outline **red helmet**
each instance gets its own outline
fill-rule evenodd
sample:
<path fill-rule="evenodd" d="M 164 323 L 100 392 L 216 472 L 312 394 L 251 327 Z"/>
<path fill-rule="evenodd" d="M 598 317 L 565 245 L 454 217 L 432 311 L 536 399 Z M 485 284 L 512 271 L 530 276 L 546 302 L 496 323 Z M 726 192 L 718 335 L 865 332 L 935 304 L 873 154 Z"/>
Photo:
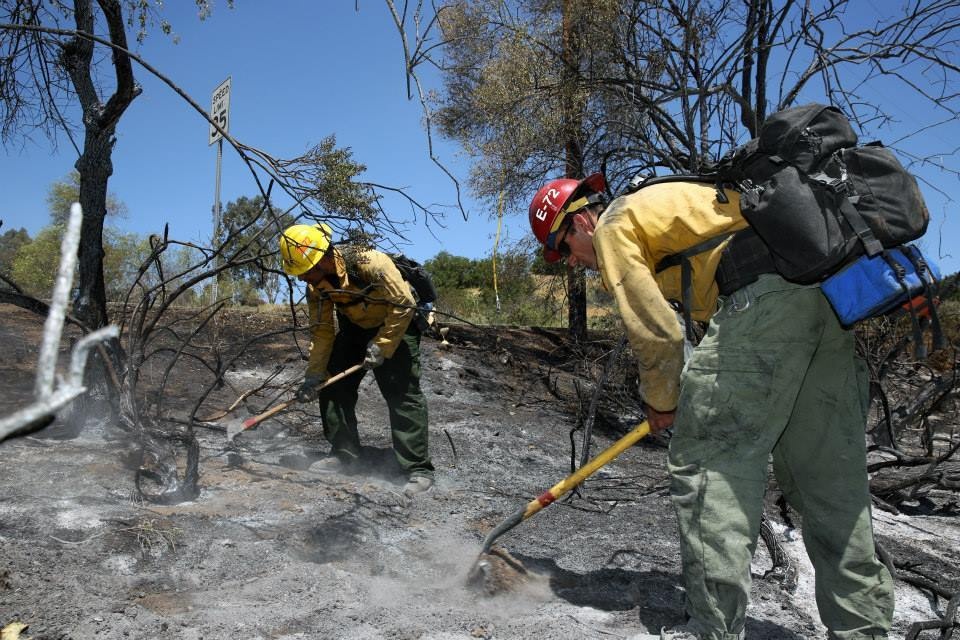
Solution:
<path fill-rule="evenodd" d="M 582 180 L 568 179 L 556 179 L 549 182 L 536 193 L 529 207 L 529 219 L 531 227 L 537 240 L 545 245 L 544 258 L 549 262 L 555 262 L 561 258 L 554 245 L 555 235 L 566 215 L 598 201 L 590 195 L 603 194 L 606 187 L 605 179 L 602 173 L 596 173 Z"/>

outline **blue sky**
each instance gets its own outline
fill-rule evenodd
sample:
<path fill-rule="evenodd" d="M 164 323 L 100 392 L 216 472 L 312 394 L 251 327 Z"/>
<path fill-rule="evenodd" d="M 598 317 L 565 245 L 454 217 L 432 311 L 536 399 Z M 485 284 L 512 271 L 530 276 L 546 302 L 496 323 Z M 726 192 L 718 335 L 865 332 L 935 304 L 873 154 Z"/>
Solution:
<path fill-rule="evenodd" d="M 404 188 L 420 202 L 450 206 L 457 201 L 452 182 L 429 158 L 420 102 L 407 100 L 401 41 L 382 0 L 347 0 L 287 0 L 283 2 L 239 2 L 233 11 L 218 3 L 210 19 L 198 21 L 192 1 L 178 0 L 167 3 L 164 15 L 172 22 L 179 44 L 155 30 L 136 51 L 207 109 L 213 89 L 229 76 L 232 80 L 230 133 L 238 140 L 277 157 L 296 157 L 328 135 L 335 134 L 339 146 L 351 148 L 355 160 L 368 166 L 362 180 Z M 174 92 L 137 65 L 134 71 L 144 90 L 119 123 L 110 191 L 128 206 L 128 217 L 115 225 L 142 234 L 160 231 L 169 222 L 172 237 L 202 242 L 210 237 L 217 147 L 207 145 L 208 124 Z M 65 139 L 54 152 L 45 138 L 37 136 L 32 143 L 0 151 L 0 171 L 4 186 L 0 214 L 5 229 L 24 227 L 33 235 L 49 221 L 44 198 L 51 183 L 68 175 L 76 158 L 73 149 Z M 423 261 L 441 251 L 477 258 L 491 254 L 496 231 L 495 212 L 483 208 L 464 191 L 462 196 L 470 218 L 465 223 L 456 210 L 447 215 L 444 228 L 411 224 L 406 229 L 408 255 Z M 960 270 L 960 252 L 952 252 L 960 240 L 960 223 L 953 203 L 927 185 L 923 186 L 933 218 L 923 246 L 947 274 Z M 229 146 L 224 145 L 221 202 L 258 193 L 248 171 Z M 954 122 L 906 143 L 919 153 L 949 152 L 960 137 L 960 126 Z M 463 183 L 468 169 L 455 147 L 434 136 L 434 150 Z M 916 105 L 899 93 L 880 93 L 864 98 L 882 101 L 893 113 L 909 123 Z M 528 233 L 525 212 L 510 211 L 501 241 L 517 240 Z M 919 170 L 928 181 L 951 195 L 957 193 L 957 178 L 929 169 Z M 392 217 L 409 220 L 413 214 L 405 201 L 388 195 L 385 204 Z M 885 141 L 896 133 L 878 132 Z M 276 205 L 289 206 L 278 196 Z"/>
<path fill-rule="evenodd" d="M 335 134 L 338 146 L 351 148 L 354 159 L 368 167 L 361 180 L 406 189 L 418 202 L 454 206 L 457 196 L 452 181 L 430 160 L 419 100 L 407 101 L 401 41 L 385 4 L 378 0 L 362 0 L 357 11 L 353 0 L 291 1 L 281 3 L 241 2 L 231 11 L 220 2 L 206 21 L 198 21 L 192 1 L 168 2 L 164 15 L 172 22 L 179 44 L 155 30 L 136 51 L 208 110 L 213 90 L 228 76 L 232 78 L 230 135 L 277 158 L 296 158 L 326 136 Z M 143 90 L 119 123 L 109 190 L 128 206 L 128 216 L 112 224 L 137 233 L 159 232 L 168 221 L 172 238 L 203 241 L 211 236 L 217 146 L 208 146 L 208 124 L 184 100 L 146 71 L 135 64 L 135 74 Z M 50 221 L 44 199 L 51 183 L 69 174 L 77 155 L 65 138 L 55 152 L 41 135 L 30 144 L 0 152 L 0 171 L 5 187 L 0 209 L 5 229 L 25 227 L 32 235 Z M 409 256 L 422 260 L 444 251 L 477 258 L 491 253 L 497 223 L 463 192 L 469 223 L 454 209 L 445 217 L 446 228 L 424 227 L 422 215 L 405 230 L 410 244 L 402 247 Z M 224 145 L 221 188 L 222 203 L 259 193 L 247 169 L 229 145 Z M 445 163 L 463 182 L 467 167 L 457 159 L 455 148 L 433 137 Z M 386 194 L 385 207 L 392 218 L 410 220 L 414 214 L 404 199 Z M 517 239 L 526 231 L 525 217 L 514 217 L 506 232 Z M 274 189 L 278 207 L 291 205 Z"/>

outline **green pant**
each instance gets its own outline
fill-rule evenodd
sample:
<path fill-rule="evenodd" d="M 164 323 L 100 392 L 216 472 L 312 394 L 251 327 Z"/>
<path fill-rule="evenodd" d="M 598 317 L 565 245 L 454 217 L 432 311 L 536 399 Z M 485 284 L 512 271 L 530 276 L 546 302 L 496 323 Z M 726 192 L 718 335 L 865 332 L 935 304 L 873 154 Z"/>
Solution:
<path fill-rule="evenodd" d="M 428 455 L 428 413 L 426 401 L 420 387 L 420 331 L 411 323 L 395 353 L 372 372 L 388 407 L 394 452 L 401 467 L 411 476 L 433 476 L 434 468 Z M 361 370 L 321 391 L 319 400 L 325 438 L 332 444 L 332 454 L 348 460 L 358 458 L 361 450 L 356 412 L 359 385 L 367 371 Z M 333 375 L 363 361 L 367 345 L 377 333 L 377 329 L 363 329 L 338 314 L 339 331 L 335 337 L 327 372 Z"/>
<path fill-rule="evenodd" d="M 875 555 L 866 464 L 865 429 L 868 381 L 863 363 L 856 359 L 853 333 L 842 328 L 819 289 L 791 284 L 775 275 L 766 275 L 725 300 L 684 370 L 669 459 L 672 497 L 678 517 L 688 615 L 706 639 L 735 638 L 743 630 L 750 586 L 750 563 L 757 541 L 771 453 L 775 476 L 790 505 L 801 515 L 804 545 L 815 569 L 817 607 L 831 639 L 884 637 L 891 624 L 894 604 L 892 577 Z"/>

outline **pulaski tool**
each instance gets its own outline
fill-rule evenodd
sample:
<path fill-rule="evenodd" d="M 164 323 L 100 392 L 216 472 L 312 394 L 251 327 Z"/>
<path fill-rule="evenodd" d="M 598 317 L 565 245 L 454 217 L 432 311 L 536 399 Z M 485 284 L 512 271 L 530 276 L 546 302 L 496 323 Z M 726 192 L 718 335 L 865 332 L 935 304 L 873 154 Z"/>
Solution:
<path fill-rule="evenodd" d="M 251 429 L 264 420 L 284 410 L 297 402 L 296 396 L 289 400 L 282 402 L 255 416 L 243 420 L 237 419 L 228 424 L 226 430 L 228 440 L 232 440 L 239 434 L 244 431 Z M 321 385 L 317 387 L 317 392 L 358 371 L 363 368 L 363 363 L 354 365 L 347 369 L 329 378 Z"/>
<path fill-rule="evenodd" d="M 627 449 L 650 433 L 649 423 L 645 420 L 624 436 L 574 472 L 515 512 L 496 527 L 486 536 L 481 552 L 467 575 L 467 585 L 491 595 L 506 590 L 519 583 L 525 582 L 528 572 L 518 560 L 502 549 L 493 547 L 493 542 L 505 533 L 551 504 L 581 483 L 591 475 L 614 459 Z"/>

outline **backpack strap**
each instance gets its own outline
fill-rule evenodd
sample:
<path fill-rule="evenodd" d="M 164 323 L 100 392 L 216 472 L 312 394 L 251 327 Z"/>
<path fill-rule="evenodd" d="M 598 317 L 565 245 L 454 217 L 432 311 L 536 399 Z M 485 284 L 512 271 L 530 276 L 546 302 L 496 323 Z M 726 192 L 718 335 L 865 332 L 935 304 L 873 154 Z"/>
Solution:
<path fill-rule="evenodd" d="M 337 307 L 350 307 L 361 303 L 368 302 L 371 295 L 374 291 L 380 287 L 380 283 L 372 283 L 363 278 L 360 274 L 355 252 L 348 248 L 343 251 L 343 255 L 347 276 L 351 284 L 357 287 L 360 291 L 356 293 L 343 291 L 341 282 L 341 291 L 348 293 L 352 293 L 352 299 L 346 302 L 338 302 Z"/>
<path fill-rule="evenodd" d="M 832 177 L 821 171 L 814 174 L 809 174 L 809 179 L 823 187 L 833 195 L 837 200 L 838 207 L 844 218 L 861 242 L 868 256 L 873 257 L 883 252 L 883 247 L 859 212 L 854 206 L 860 197 L 848 195 L 848 188 L 847 181 L 841 177 Z"/>
<path fill-rule="evenodd" d="M 681 310 L 684 320 L 687 338 L 693 343 L 696 339 L 692 324 L 690 312 L 692 305 L 692 269 L 689 258 L 715 248 L 732 236 L 734 231 L 716 236 L 679 252 L 666 256 L 655 265 L 655 273 L 659 273 L 669 268 L 680 265 L 681 271 Z"/>
<path fill-rule="evenodd" d="M 926 262 L 920 253 L 911 246 L 904 247 L 903 253 L 914 266 L 923 286 L 926 304 L 931 324 L 934 350 L 946 349 L 947 343 L 944 336 L 936 307 L 936 302 L 938 294 L 936 281 Z M 913 301 L 909 301 L 910 309 L 914 310 Z"/>
<path fill-rule="evenodd" d="M 724 188 L 726 183 L 719 173 L 706 173 L 702 174 L 679 174 L 663 176 L 652 176 L 644 179 L 625 193 L 632 193 L 650 185 L 678 182 L 690 182 L 711 184 L 715 186 L 717 199 L 720 203 L 725 204 L 729 203 L 729 199 L 726 194 Z"/>
<path fill-rule="evenodd" d="M 684 262 L 689 262 L 689 258 L 717 247 L 737 232 L 730 232 L 718 235 L 676 253 L 666 256 L 656 263 L 655 272 L 659 273 L 669 268 L 680 265 L 682 267 Z"/>
<path fill-rule="evenodd" d="M 884 261 L 889 265 L 895 276 L 908 302 L 908 310 L 911 320 L 915 356 L 919 359 L 925 358 L 927 354 L 926 347 L 923 343 L 922 336 L 922 331 L 918 319 L 916 307 L 909 303 L 910 299 L 909 289 L 906 280 L 906 269 L 898 262 L 886 251 L 882 251 L 881 255 Z"/>

